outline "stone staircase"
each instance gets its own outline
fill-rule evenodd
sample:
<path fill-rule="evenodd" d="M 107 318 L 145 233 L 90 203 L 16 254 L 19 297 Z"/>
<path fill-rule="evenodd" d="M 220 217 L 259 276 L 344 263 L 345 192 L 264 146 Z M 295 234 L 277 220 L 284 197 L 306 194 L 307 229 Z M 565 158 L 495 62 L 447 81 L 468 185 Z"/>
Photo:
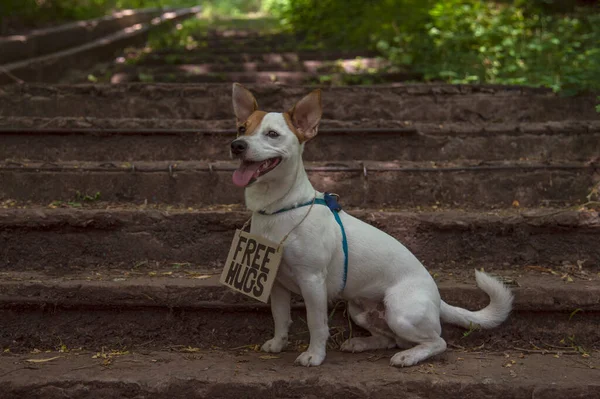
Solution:
<path fill-rule="evenodd" d="M 287 109 L 306 93 L 322 70 L 310 70 L 315 54 L 296 53 L 278 37 L 262 38 L 270 53 L 247 51 L 259 34 L 240 30 L 212 35 L 210 49 L 181 52 L 166 65 L 160 58 L 174 53 L 151 53 L 133 68 L 114 69 L 126 80 L 135 81 L 141 68 L 152 68 L 156 83 L 3 86 L 0 93 L 0 379 L 4 387 L 0 397 L 249 397 L 312 398 L 316 397 L 499 398 L 514 397 L 587 398 L 600 397 L 600 221 L 597 189 L 600 181 L 600 115 L 595 112 L 595 96 L 559 97 L 546 90 L 516 87 L 407 84 L 364 85 L 324 88 L 324 117 L 318 137 L 306 145 L 305 158 L 311 181 L 318 190 L 339 193 L 345 209 L 398 238 L 424 262 L 438 283 L 443 297 L 450 304 L 475 309 L 485 306 L 488 298 L 474 286 L 474 267 L 501 277 L 516 293 L 514 312 L 504 325 L 488 332 L 443 326 L 449 351 L 423 364 L 400 370 L 387 366 L 391 351 L 344 355 L 336 350 L 348 336 L 365 333 L 349 323 L 342 303 L 332 304 L 330 349 L 324 365 L 315 369 L 293 367 L 293 360 L 309 341 L 301 297 L 294 299 L 290 349 L 277 357 L 255 351 L 273 333 L 269 307 L 236 294 L 217 283 L 235 229 L 247 219 L 242 192 L 230 182 L 235 163 L 229 159 L 228 144 L 235 136 L 230 94 L 232 80 L 244 74 L 262 109 L 278 111 Z M 288 53 L 297 78 L 262 78 L 276 71 Z M 193 75 L 178 68 L 193 64 Z M 212 71 L 219 67 L 219 81 Z M 169 80 L 188 84 L 160 83 Z"/>
<path fill-rule="evenodd" d="M 267 19 L 237 19 L 217 22 L 212 30 L 203 29 L 199 26 L 187 36 L 183 36 L 173 45 L 166 46 L 160 42 L 155 43 L 158 48 L 131 49 L 109 67 L 103 66 L 90 72 L 100 80 L 114 83 L 132 82 L 213 83 L 236 81 L 242 83 L 273 83 L 293 85 L 312 84 L 366 84 L 418 80 L 421 76 L 390 65 L 376 51 L 357 49 L 329 49 L 305 43 L 301 36 L 278 31 L 275 20 Z M 191 30 L 181 26 L 182 33 Z M 234 25 L 237 29 L 228 29 L 227 25 Z M 196 20 L 195 24 L 201 24 L 202 20 Z M 67 82 L 74 82 L 73 78 L 68 78 Z"/>

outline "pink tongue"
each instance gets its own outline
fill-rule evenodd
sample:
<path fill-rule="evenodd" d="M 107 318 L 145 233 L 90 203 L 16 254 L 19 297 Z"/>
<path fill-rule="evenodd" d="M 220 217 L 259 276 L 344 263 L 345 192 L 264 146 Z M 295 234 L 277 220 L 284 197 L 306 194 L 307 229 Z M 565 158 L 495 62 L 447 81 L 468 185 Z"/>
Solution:
<path fill-rule="evenodd" d="M 233 183 L 240 187 L 244 187 L 248 185 L 250 181 L 254 176 L 258 174 L 258 170 L 261 165 L 261 161 L 248 164 L 243 162 L 238 169 L 233 173 Z"/>

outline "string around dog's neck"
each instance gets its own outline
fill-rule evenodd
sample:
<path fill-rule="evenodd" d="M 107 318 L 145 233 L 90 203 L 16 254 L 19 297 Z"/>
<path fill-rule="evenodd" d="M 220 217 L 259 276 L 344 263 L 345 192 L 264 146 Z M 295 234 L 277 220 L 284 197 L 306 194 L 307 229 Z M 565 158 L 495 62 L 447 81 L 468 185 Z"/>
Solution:
<path fill-rule="evenodd" d="M 348 268 L 348 244 L 344 226 L 340 218 L 339 213 L 342 209 L 337 201 L 338 195 L 336 194 L 324 193 L 324 198 L 317 198 L 317 191 L 311 201 L 286 208 L 283 208 L 272 213 L 267 213 L 263 211 L 258 211 L 259 214 L 267 216 L 279 214 L 306 206 L 310 206 L 309 210 L 304 216 L 283 238 L 280 243 L 280 247 L 284 243 L 292 232 L 305 221 L 309 214 L 315 204 L 327 206 L 332 213 L 341 230 L 342 236 L 342 248 L 344 255 L 344 266 L 342 290 L 345 288 L 347 280 Z M 252 217 L 246 221 L 242 228 L 244 231 L 252 219 Z"/>

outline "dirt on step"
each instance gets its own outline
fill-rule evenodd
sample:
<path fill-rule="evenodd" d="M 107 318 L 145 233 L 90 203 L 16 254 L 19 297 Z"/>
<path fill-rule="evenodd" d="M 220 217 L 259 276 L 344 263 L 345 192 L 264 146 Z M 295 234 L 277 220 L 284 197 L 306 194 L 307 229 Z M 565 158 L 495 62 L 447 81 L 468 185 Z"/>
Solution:
<path fill-rule="evenodd" d="M 447 352 L 419 365 L 404 369 L 395 369 L 388 365 L 392 352 L 379 352 L 355 354 L 329 353 L 323 365 L 317 368 L 304 368 L 291 365 L 298 353 L 285 353 L 274 355 L 254 353 L 242 350 L 235 351 L 199 350 L 191 348 L 182 348 L 182 353 L 145 351 L 136 353 L 108 350 L 98 353 L 81 352 L 32 354 L 20 356 L 6 355 L 0 358 L 0 380 L 3 384 L 3 398 L 42 397 L 48 399 L 71 397 L 109 398 L 195 398 L 285 398 L 312 399 L 324 397 L 338 399 L 378 398 L 403 397 L 414 399 L 443 397 L 449 399 L 480 398 L 495 399 L 540 397 L 545 399 L 592 398 L 600 396 L 600 386 L 597 380 L 599 363 L 594 359 L 582 359 L 576 356 L 558 356 L 508 352 L 504 354 Z"/>
<path fill-rule="evenodd" d="M 487 123 L 457 122 L 442 123 L 376 118 L 367 118 L 352 120 L 339 120 L 323 118 L 319 126 L 319 134 L 346 134 L 350 131 L 355 132 L 364 128 L 364 134 L 371 134 L 373 129 L 380 129 L 380 133 L 385 133 L 385 129 L 405 130 L 406 134 L 421 134 L 442 137 L 453 135 L 466 138 L 473 137 L 485 137 L 497 135 L 506 135 L 516 137 L 526 134 L 543 136 L 566 135 L 592 135 L 600 132 L 600 120 L 573 120 L 537 122 L 530 123 L 526 122 Z M 61 134 L 83 134 L 93 131 L 97 134 L 117 134 L 120 129 L 127 130 L 132 129 L 154 131 L 157 135 L 161 129 L 165 129 L 164 134 L 173 134 L 193 130 L 199 133 L 211 133 L 224 132 L 236 134 L 234 118 L 208 120 L 194 119 L 140 118 L 127 117 L 119 118 L 92 117 L 88 116 L 74 117 L 63 116 L 47 117 L 8 116 L 0 118 L 0 131 L 4 136 L 14 130 L 18 130 L 25 134 L 59 134 L 55 130 L 64 130 Z"/>
<path fill-rule="evenodd" d="M 595 96 L 585 96 L 561 98 L 546 90 L 502 86 L 436 85 L 417 84 L 411 85 L 372 87 L 367 86 L 330 88 L 323 92 L 324 117 L 329 119 L 354 120 L 379 118 L 389 120 L 417 120 L 425 122 L 541 122 L 578 119 L 599 120 L 600 116 L 595 110 L 597 102 Z M 230 84 L 177 85 L 161 84 L 124 84 L 120 85 L 59 85 L 55 86 L 33 85 L 18 85 L 3 87 L 0 93 L 0 116 L 59 117 L 149 118 L 192 119 L 233 119 Z M 268 111 L 281 111 L 291 107 L 310 90 L 305 87 L 290 87 L 272 84 L 250 86 L 256 97 L 261 108 Z"/>
<path fill-rule="evenodd" d="M 34 208 L 30 209 L 0 209 L 0 239 L 3 243 L 2 260 L 5 270 L 25 270 L 33 265 L 53 271 L 83 268 L 99 264 L 120 268 L 124 263 L 130 267 L 140 262 L 190 262 L 214 267 L 222 265 L 235 230 L 247 220 L 248 213 L 234 210 L 198 211 L 122 210 L 118 209 L 96 210 Z M 586 265 L 597 268 L 600 257 L 598 243 L 598 216 L 596 212 L 583 212 L 543 210 L 532 212 L 471 213 L 458 211 L 423 213 L 358 210 L 351 213 L 396 237 L 417 255 L 427 266 L 445 268 L 460 265 L 467 267 L 486 267 L 505 263 L 527 265 L 536 264 L 553 265 L 587 259 Z"/>
<path fill-rule="evenodd" d="M 82 348 L 86 350 L 100 351 L 104 348 L 133 350 L 181 348 L 189 346 L 207 349 L 215 347 L 231 348 L 260 345 L 273 335 L 273 321 L 270 311 L 262 305 L 253 310 L 251 306 L 241 307 L 192 309 L 180 308 L 120 306 L 104 307 L 58 307 L 49 303 L 44 305 L 3 306 L 0 310 L 0 348 L 15 353 L 27 353 L 33 350 L 55 350 L 64 345 L 68 348 Z M 509 320 L 493 330 L 468 330 L 450 325 L 444 325 L 442 335 L 450 347 L 468 351 L 486 350 L 503 351 L 517 348 L 527 353 L 594 353 L 600 350 L 600 333 L 597 328 L 600 318 L 600 312 L 583 312 L 570 319 L 570 312 L 519 311 L 512 314 Z M 350 326 L 346 315 L 339 309 L 331 315 L 329 323 L 330 334 L 329 347 L 336 350 L 349 336 L 367 336 L 367 332 L 354 325 Z M 305 310 L 292 310 L 293 323 L 290 330 L 290 346 L 292 350 L 304 347 L 309 341 Z"/>
<path fill-rule="evenodd" d="M 492 125 L 463 123 L 438 124 L 377 120 L 359 121 L 322 121 L 318 136 L 304 149 L 303 157 L 305 161 L 343 161 L 362 160 L 393 161 L 432 161 L 469 160 L 492 161 L 496 160 L 583 161 L 593 162 L 600 153 L 600 123 L 571 121 L 552 123 L 501 123 Z M 9 118 L 0 119 L 0 133 L 3 144 L 0 148 L 0 159 L 53 162 L 66 161 L 130 162 L 149 161 L 189 161 L 203 159 L 215 161 L 230 159 L 229 144 L 237 136 L 231 120 L 203 121 L 199 120 L 72 118 Z"/>
<path fill-rule="evenodd" d="M 600 178 L 596 172 L 594 163 L 582 162 L 531 162 L 527 161 L 483 162 L 478 160 L 454 162 L 422 162 L 328 161 L 305 164 L 309 179 L 316 189 L 340 194 L 345 206 L 357 206 L 375 208 L 382 206 L 427 206 L 438 205 L 458 207 L 501 208 L 511 206 L 515 201 L 523 207 L 535 207 L 543 205 L 569 206 L 583 203 Z M 14 159 L 0 164 L 0 200 L 12 199 L 22 201 L 30 200 L 49 203 L 53 201 L 70 201 L 78 192 L 93 196 L 99 192 L 104 200 L 125 202 L 182 204 L 188 206 L 243 203 L 243 191 L 231 183 L 231 175 L 238 166 L 238 161 L 204 162 L 200 161 L 122 162 L 112 159 L 96 162 L 68 162 L 36 163 Z"/>

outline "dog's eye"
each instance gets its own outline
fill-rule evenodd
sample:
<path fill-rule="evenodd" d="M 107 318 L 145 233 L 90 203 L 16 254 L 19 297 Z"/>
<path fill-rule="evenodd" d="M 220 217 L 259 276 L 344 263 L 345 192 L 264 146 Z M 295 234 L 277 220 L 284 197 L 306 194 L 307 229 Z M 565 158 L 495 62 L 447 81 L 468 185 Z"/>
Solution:
<path fill-rule="evenodd" d="M 241 135 L 245 134 L 246 130 L 247 129 L 243 126 L 241 126 L 238 128 L 238 132 L 240 136 Z"/>
<path fill-rule="evenodd" d="M 268 131 L 266 134 L 267 137 L 272 138 L 276 138 L 280 136 L 276 131 Z"/>

